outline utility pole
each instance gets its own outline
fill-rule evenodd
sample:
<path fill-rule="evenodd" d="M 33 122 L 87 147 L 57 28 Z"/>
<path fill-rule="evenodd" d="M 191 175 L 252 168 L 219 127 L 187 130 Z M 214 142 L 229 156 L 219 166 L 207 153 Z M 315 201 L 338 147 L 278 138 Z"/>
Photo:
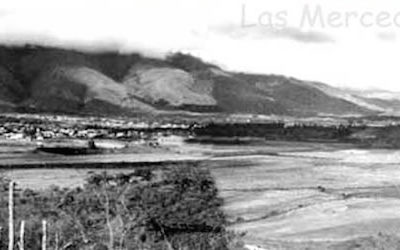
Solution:
<path fill-rule="evenodd" d="M 8 248 L 9 250 L 13 250 L 14 244 L 14 184 L 15 184 L 12 180 L 9 185 L 9 243 Z"/>

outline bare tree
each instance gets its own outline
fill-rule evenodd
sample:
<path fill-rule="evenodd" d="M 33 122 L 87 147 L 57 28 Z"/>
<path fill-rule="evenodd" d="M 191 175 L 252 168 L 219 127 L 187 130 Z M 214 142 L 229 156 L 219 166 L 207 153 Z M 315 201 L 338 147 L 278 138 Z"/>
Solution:
<path fill-rule="evenodd" d="M 114 234 L 113 229 L 111 224 L 110 213 L 110 203 L 109 196 L 107 190 L 107 180 L 105 180 L 103 191 L 105 199 L 105 204 L 104 202 L 105 210 L 106 221 L 109 233 L 109 250 L 113 250 L 114 248 Z"/>

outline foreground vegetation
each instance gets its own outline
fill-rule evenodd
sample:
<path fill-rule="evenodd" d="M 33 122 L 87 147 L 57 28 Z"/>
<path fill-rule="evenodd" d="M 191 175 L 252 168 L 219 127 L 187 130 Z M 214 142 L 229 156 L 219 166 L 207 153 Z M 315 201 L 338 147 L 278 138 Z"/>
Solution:
<path fill-rule="evenodd" d="M 191 250 L 198 249 L 241 249 L 240 245 L 233 234 L 226 230 L 226 221 L 225 216 L 221 210 L 222 200 L 218 197 L 218 193 L 213 180 L 208 171 L 194 166 L 177 166 L 164 170 L 153 171 L 146 169 L 137 170 L 130 174 L 109 175 L 105 173 L 90 176 L 83 187 L 68 189 L 53 188 L 39 192 L 28 190 L 17 190 L 14 195 L 15 211 L 15 233 L 17 233 L 21 221 L 25 221 L 25 249 L 41 249 L 43 232 L 41 228 L 43 219 L 47 221 L 47 249 L 158 249 L 162 250 L 183 249 Z M 7 249 L 8 222 L 7 199 L 8 191 L 7 180 L 3 179 L 0 194 L 0 226 L 2 230 L 0 234 L 0 249 Z M 16 238 L 15 250 L 20 239 Z"/>

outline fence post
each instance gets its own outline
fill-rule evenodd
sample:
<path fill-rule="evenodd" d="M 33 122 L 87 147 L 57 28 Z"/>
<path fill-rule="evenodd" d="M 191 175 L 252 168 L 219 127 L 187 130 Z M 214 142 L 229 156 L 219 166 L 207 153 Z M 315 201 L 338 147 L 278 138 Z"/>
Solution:
<path fill-rule="evenodd" d="M 9 243 L 8 248 L 9 250 L 13 250 L 14 244 L 14 183 L 12 180 L 9 185 L 9 229 Z"/>
<path fill-rule="evenodd" d="M 55 235 L 55 246 L 54 250 L 58 250 L 59 249 L 58 244 L 59 246 L 59 237 L 58 230 L 56 230 Z"/>
<path fill-rule="evenodd" d="M 43 236 L 42 237 L 42 250 L 46 250 L 47 234 L 46 224 L 46 220 L 43 220 L 42 223 Z"/>
<path fill-rule="evenodd" d="M 5 244 L 2 243 L 6 241 L 3 241 L 3 229 L 0 225 L 0 249 L 3 248 L 4 248 Z"/>
<path fill-rule="evenodd" d="M 25 221 L 23 220 L 21 221 L 20 232 L 20 250 L 24 250 L 24 237 Z"/>

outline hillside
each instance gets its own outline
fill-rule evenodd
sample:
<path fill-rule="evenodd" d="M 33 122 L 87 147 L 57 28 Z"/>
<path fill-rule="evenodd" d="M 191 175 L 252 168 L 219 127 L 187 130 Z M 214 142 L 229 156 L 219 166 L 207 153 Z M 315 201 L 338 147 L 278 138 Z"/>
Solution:
<path fill-rule="evenodd" d="M 171 55 L 165 59 L 146 58 L 138 54 L 122 54 L 110 52 L 90 53 L 57 48 L 49 48 L 36 46 L 16 47 L 4 47 L 0 48 L 0 109 L 5 110 L 29 110 L 35 112 L 88 113 L 97 114 L 128 115 L 140 113 L 145 114 L 161 111 L 172 111 L 221 112 L 230 114 L 243 113 L 252 114 L 304 116 L 333 115 L 369 115 L 394 111 L 398 101 L 370 98 L 320 83 L 303 81 L 282 76 L 270 75 L 261 75 L 227 72 L 214 65 L 206 63 L 192 56 L 178 53 Z"/>
<path fill-rule="evenodd" d="M 292 78 L 288 78 L 280 76 L 250 75 L 241 74 L 239 77 L 246 80 L 247 84 L 255 88 L 257 92 L 263 92 L 264 96 L 268 96 L 277 103 L 286 108 L 289 115 L 315 116 L 318 115 L 343 115 L 366 114 L 372 111 L 355 103 L 320 90 L 318 87 L 312 86 L 303 81 Z"/>
<path fill-rule="evenodd" d="M 35 107 L 40 110 L 47 111 L 69 112 L 80 111 L 92 111 L 98 105 L 102 104 L 109 107 L 102 111 L 115 107 L 111 110 L 117 112 L 126 109 L 136 111 L 152 111 L 151 107 L 129 96 L 125 87 L 97 71 L 86 67 L 73 67 L 64 66 L 60 67 L 56 67 L 48 71 L 42 73 L 31 85 L 31 96 L 27 101 L 30 105 Z"/>
<path fill-rule="evenodd" d="M 0 66 L 0 106 L 6 106 L 13 107 L 15 103 L 17 103 L 23 99 L 25 95 L 25 91 L 24 89 L 18 81 L 14 79 L 14 76 L 5 68 Z"/>
<path fill-rule="evenodd" d="M 183 70 L 179 69 L 164 67 L 156 67 L 141 65 L 132 67 L 124 81 L 124 85 L 130 93 L 138 98 L 161 108 L 172 107 L 182 107 L 190 105 L 195 106 L 213 106 L 217 105 L 216 101 L 213 97 L 211 92 L 201 88 L 202 83 L 198 83 L 191 74 Z"/>

